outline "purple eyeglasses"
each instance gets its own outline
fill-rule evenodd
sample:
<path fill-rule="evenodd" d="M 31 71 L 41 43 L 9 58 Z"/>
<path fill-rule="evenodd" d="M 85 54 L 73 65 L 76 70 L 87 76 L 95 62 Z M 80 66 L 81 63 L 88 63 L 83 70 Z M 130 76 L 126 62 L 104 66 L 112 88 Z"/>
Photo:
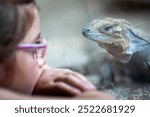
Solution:
<path fill-rule="evenodd" d="M 33 55 L 37 57 L 39 59 L 41 59 L 45 57 L 46 51 L 47 46 L 45 38 L 41 38 L 43 39 L 40 39 L 38 44 L 33 44 L 21 43 L 16 46 L 16 49 L 29 51 L 33 53 Z"/>

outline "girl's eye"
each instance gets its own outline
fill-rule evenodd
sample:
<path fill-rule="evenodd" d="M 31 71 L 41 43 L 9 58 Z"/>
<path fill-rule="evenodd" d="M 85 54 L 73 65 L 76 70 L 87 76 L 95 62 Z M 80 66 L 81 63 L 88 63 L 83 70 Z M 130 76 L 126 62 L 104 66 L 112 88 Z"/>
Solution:
<path fill-rule="evenodd" d="M 41 40 L 38 40 L 34 43 L 38 44 L 41 44 Z"/>

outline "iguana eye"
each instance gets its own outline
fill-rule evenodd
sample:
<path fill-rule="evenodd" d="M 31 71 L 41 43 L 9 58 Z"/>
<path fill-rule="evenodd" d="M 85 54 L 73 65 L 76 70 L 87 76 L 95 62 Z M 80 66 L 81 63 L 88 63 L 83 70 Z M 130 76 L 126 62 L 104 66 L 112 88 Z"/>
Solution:
<path fill-rule="evenodd" d="M 108 32 L 112 32 L 111 31 L 113 28 L 113 26 L 109 25 L 105 27 L 104 26 L 104 31 Z"/>

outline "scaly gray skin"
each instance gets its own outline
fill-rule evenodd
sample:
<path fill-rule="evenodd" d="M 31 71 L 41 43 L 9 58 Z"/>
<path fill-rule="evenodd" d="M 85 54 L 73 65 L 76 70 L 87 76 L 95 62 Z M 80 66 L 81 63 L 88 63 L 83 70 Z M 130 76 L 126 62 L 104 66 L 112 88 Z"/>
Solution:
<path fill-rule="evenodd" d="M 103 65 L 100 72 L 101 72 L 102 77 L 109 79 L 113 77 L 111 76 L 115 76 L 116 71 L 118 72 L 122 72 L 118 74 L 125 75 L 131 77 L 136 80 L 145 81 L 150 81 L 150 40 L 147 39 L 143 33 L 138 33 L 137 29 L 135 29 L 133 25 L 126 21 L 122 19 L 119 19 L 107 18 L 103 20 L 98 19 L 94 20 L 86 25 L 83 29 L 82 33 L 85 37 L 89 39 L 97 42 L 97 44 L 103 48 L 109 53 L 117 60 L 115 64 L 108 63 L 108 64 Z M 112 70 L 111 71 L 112 73 L 107 74 L 104 72 Z"/>

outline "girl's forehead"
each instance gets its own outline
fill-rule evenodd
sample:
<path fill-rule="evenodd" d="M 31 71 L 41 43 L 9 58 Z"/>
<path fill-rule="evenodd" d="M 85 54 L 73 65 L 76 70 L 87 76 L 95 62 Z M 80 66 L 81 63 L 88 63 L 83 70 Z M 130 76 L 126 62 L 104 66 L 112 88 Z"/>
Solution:
<path fill-rule="evenodd" d="M 37 37 L 40 33 L 40 21 L 38 11 L 36 7 L 37 6 L 28 6 L 28 11 L 29 9 L 28 13 L 29 12 L 31 16 L 32 14 L 33 19 L 32 23 L 27 24 L 31 26 L 27 26 L 30 28 L 27 28 L 27 30 L 23 40 L 21 41 L 25 43 L 30 43 L 34 42 Z"/>

